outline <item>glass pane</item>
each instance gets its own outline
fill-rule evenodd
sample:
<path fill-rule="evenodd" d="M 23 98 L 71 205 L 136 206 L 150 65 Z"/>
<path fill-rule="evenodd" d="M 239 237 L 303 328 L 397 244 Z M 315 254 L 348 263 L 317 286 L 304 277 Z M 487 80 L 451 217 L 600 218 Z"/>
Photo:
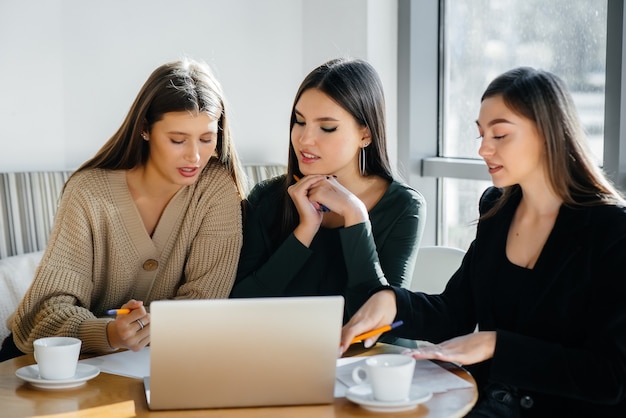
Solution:
<path fill-rule="evenodd" d="M 589 136 L 590 145 L 599 164 L 603 156 L 604 85 L 605 76 L 607 0 L 444 0 L 443 123 L 443 157 L 477 158 L 478 145 L 475 121 L 478 114 L 481 94 L 491 80 L 506 70 L 519 66 L 530 66 L 551 71 L 563 78 L 572 92 L 584 126 Z"/>
<path fill-rule="evenodd" d="M 442 240 L 444 245 L 450 246 L 466 250 L 474 239 L 476 231 L 476 222 L 479 216 L 479 212 L 478 208 L 480 196 L 493 183 L 486 181 L 482 181 L 448 178 L 444 178 L 442 186 L 443 190 L 443 223 L 444 227 Z"/>
<path fill-rule="evenodd" d="M 442 157 L 479 158 L 477 153 L 480 142 L 475 124 L 480 104 L 480 97 L 489 82 L 504 71 L 519 66 L 530 66 L 551 71 L 563 78 L 572 93 L 588 137 L 591 149 L 600 165 L 603 157 L 604 90 L 605 77 L 607 0 L 442 0 L 444 5 L 444 53 L 442 71 Z M 475 234 L 475 222 L 478 216 L 478 199 L 490 182 L 455 179 L 443 179 L 441 244 L 467 249 Z"/>

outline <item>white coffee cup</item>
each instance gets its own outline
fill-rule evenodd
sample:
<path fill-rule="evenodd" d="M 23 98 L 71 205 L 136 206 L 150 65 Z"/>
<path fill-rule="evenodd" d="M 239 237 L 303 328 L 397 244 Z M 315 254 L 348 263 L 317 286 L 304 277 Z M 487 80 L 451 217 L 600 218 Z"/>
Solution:
<path fill-rule="evenodd" d="M 359 384 L 370 384 L 374 399 L 380 401 L 400 401 L 408 399 L 411 387 L 415 366 L 415 359 L 409 356 L 400 354 L 383 354 L 373 356 L 365 360 L 365 365 L 355 367 L 352 373 L 353 380 Z"/>
<path fill-rule="evenodd" d="M 68 379 L 75 375 L 81 346 L 81 340 L 73 337 L 46 337 L 35 340 L 33 344 L 34 350 L 34 356 L 38 366 L 40 378 L 54 380 Z"/>

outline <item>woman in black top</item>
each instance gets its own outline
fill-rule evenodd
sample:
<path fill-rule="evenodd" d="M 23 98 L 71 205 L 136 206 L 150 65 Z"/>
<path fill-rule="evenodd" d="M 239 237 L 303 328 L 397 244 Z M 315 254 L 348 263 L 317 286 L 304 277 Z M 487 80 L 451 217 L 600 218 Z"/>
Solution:
<path fill-rule="evenodd" d="M 624 199 L 592 161 L 571 97 L 562 81 L 552 73 L 528 68 L 516 68 L 496 78 L 484 93 L 477 123 L 482 141 L 479 153 L 486 163 L 494 183 L 482 196 L 477 234 L 459 269 L 452 277 L 441 295 L 427 295 L 393 287 L 383 287 L 356 313 L 343 330 L 341 348 L 345 350 L 355 335 L 397 319 L 404 320 L 405 325 L 397 329 L 396 336 L 433 341 L 435 345 L 422 347 L 409 353 L 416 358 L 438 359 L 467 365 L 478 381 L 480 398 L 470 416 L 626 417 L 626 212 Z"/>

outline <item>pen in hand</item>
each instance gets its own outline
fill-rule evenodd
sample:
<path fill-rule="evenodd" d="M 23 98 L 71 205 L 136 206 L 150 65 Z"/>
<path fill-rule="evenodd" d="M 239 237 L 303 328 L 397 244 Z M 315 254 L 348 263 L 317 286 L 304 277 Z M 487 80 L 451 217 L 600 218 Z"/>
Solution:
<path fill-rule="evenodd" d="M 330 209 L 325 206 L 322 204 L 318 202 L 317 202 L 320 207 L 322 212 L 330 212 Z M 300 179 L 298 176 L 294 174 L 293 177 L 296 182 L 300 181 Z"/>
<path fill-rule="evenodd" d="M 388 331 L 396 328 L 402 325 L 404 321 L 400 320 L 373 330 L 356 336 L 351 342 L 351 344 L 358 343 L 356 342 L 362 341 L 368 338 Z"/>

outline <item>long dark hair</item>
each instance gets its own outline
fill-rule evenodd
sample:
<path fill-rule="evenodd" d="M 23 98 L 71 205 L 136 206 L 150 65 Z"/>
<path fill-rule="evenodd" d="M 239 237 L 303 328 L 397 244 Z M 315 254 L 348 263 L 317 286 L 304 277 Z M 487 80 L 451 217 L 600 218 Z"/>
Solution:
<path fill-rule="evenodd" d="M 133 168 L 146 163 L 149 155 L 149 141 L 142 140 L 142 132 L 150 132 L 152 125 L 162 119 L 164 113 L 186 111 L 197 113 L 205 113 L 218 121 L 218 139 L 216 149 L 218 160 L 229 169 L 241 197 L 245 197 L 245 176 L 231 138 L 224 95 L 221 86 L 206 63 L 185 58 L 180 60 L 164 64 L 153 71 L 140 90 L 122 124 L 119 128 L 93 157 L 81 165 L 76 172 L 91 168 L 100 168 L 113 170 Z"/>
<path fill-rule="evenodd" d="M 595 163 L 588 148 L 586 136 L 582 126 L 571 95 L 562 79 L 548 71 L 527 67 L 520 67 L 505 72 L 492 81 L 482 95 L 481 102 L 490 97 L 501 96 L 506 106 L 516 113 L 534 122 L 543 141 L 546 155 L 548 180 L 555 193 L 563 200 L 564 204 L 572 206 L 585 206 L 603 204 L 624 204 L 624 198 Z M 482 217 L 491 216 L 506 203 L 511 195 L 519 189 L 519 185 L 503 187 L 503 196 L 495 206 Z"/>
<path fill-rule="evenodd" d="M 366 175 L 376 175 L 391 181 L 393 176 L 387 150 L 385 111 L 385 100 L 381 81 L 374 67 L 366 61 L 360 59 L 338 58 L 329 61 L 316 68 L 307 75 L 301 84 L 296 94 L 292 108 L 290 122 L 290 133 L 296 121 L 295 107 L 303 93 L 307 90 L 314 88 L 324 93 L 353 116 L 360 125 L 368 128 L 371 136 L 371 144 L 367 147 L 365 165 L 367 169 Z M 294 182 L 293 175 L 301 177 L 297 157 L 290 138 L 287 173 L 282 188 L 281 198 L 283 210 L 278 214 L 275 225 L 277 233 L 276 241 L 281 242 L 292 232 L 298 221 L 297 211 L 287 192 L 287 188 Z"/>

